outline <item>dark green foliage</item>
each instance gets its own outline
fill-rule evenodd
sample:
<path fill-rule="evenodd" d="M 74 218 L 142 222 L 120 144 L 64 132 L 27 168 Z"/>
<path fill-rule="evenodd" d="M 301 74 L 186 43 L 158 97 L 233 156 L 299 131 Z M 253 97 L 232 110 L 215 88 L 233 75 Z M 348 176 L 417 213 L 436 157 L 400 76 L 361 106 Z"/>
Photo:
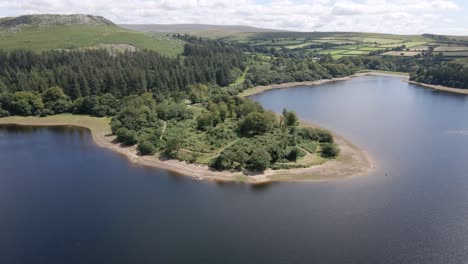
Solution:
<path fill-rule="evenodd" d="M 68 112 L 71 110 L 72 106 L 68 97 L 69 96 L 66 96 L 61 88 L 57 86 L 49 88 L 42 93 L 42 99 L 44 103 L 45 108 L 49 110 L 47 114 L 47 115 L 63 113 Z"/>
<path fill-rule="evenodd" d="M 429 84 L 440 85 L 458 88 L 468 89 L 468 60 L 458 60 L 452 61 L 448 63 L 442 64 L 437 64 L 424 67 L 420 67 L 417 71 L 411 74 L 411 80 L 418 82 L 427 83 Z"/>
<path fill-rule="evenodd" d="M 212 167 L 218 170 L 233 169 L 240 169 L 244 168 L 249 158 L 249 155 L 245 152 L 241 150 L 237 149 L 233 149 L 235 150 L 227 150 L 222 152 L 217 158 L 216 157 L 211 165 L 211 167 Z"/>
<path fill-rule="evenodd" d="M 164 153 L 167 157 L 171 158 L 175 158 L 179 152 L 182 141 L 178 136 L 172 135 L 174 136 L 170 136 L 166 141 L 164 148 Z"/>
<path fill-rule="evenodd" d="M 0 107 L 0 118 L 2 117 L 6 117 L 11 115 L 10 114 L 7 110 L 5 110 Z"/>
<path fill-rule="evenodd" d="M 253 112 L 244 117 L 239 123 L 239 130 L 241 134 L 246 135 L 256 135 L 264 133 L 270 130 L 274 125 L 276 120 L 274 114 L 267 112 L 261 113 L 257 112 Z"/>
<path fill-rule="evenodd" d="M 322 129 L 317 128 L 313 128 L 307 127 L 309 128 L 303 128 L 299 131 L 299 135 L 303 138 L 308 140 L 317 141 L 323 143 L 333 143 L 334 141 L 333 135 L 332 135 L 330 131 Z"/>
<path fill-rule="evenodd" d="M 293 127 L 298 125 L 299 124 L 299 120 L 295 112 L 291 111 L 289 111 L 286 109 L 284 109 L 283 112 L 283 121 L 285 126 L 288 127 Z"/>
<path fill-rule="evenodd" d="M 155 153 L 156 149 L 156 148 L 152 142 L 148 141 L 145 141 L 138 145 L 138 151 L 143 155 L 153 155 Z"/>
<path fill-rule="evenodd" d="M 206 85 L 199 83 L 188 86 L 190 90 L 190 95 L 189 97 L 193 104 L 194 103 L 200 103 L 204 102 L 207 98 L 208 94 L 208 88 Z"/>
<path fill-rule="evenodd" d="M 325 158 L 333 158 L 338 156 L 340 151 L 339 150 L 339 149 L 335 144 L 331 143 L 322 143 L 321 146 L 321 156 Z"/>
<path fill-rule="evenodd" d="M 40 110 L 44 107 L 41 97 L 37 93 L 29 92 L 17 92 L 13 94 L 13 95 L 9 104 L 9 112 L 14 115 L 19 115 L 26 116 L 40 114 Z"/>
<path fill-rule="evenodd" d="M 169 101 L 164 101 L 156 106 L 156 111 L 158 118 L 165 120 L 169 120 L 173 119 L 178 120 L 191 119 L 193 116 L 193 112 L 189 109 L 188 109 L 186 105 Z"/>
<path fill-rule="evenodd" d="M 209 41 L 198 44 L 187 44 L 184 51 L 185 59 L 179 58 L 175 59 L 163 56 L 155 52 L 146 50 L 119 54 L 115 56 L 104 50 L 68 51 L 49 51 L 39 54 L 25 50 L 14 50 L 8 53 L 0 51 L 0 84 L 2 91 L 6 86 L 11 93 L 24 90 L 42 92 L 50 87 L 57 86 L 62 87 L 66 95 L 75 100 L 81 97 L 111 93 L 118 99 L 128 95 L 149 92 L 164 94 L 189 93 L 188 85 L 198 83 L 210 83 L 225 86 L 239 76 L 230 74 L 235 68 L 244 67 L 245 57 L 243 53 L 233 48 L 226 47 L 216 41 Z"/>
<path fill-rule="evenodd" d="M 260 149 L 255 149 L 247 162 L 247 168 L 252 169 L 250 170 L 261 172 L 265 171 L 269 166 L 270 164 L 271 158 L 270 154 L 264 149 L 262 148 Z"/>
<path fill-rule="evenodd" d="M 290 161 L 296 162 L 299 158 L 305 156 L 306 153 L 299 148 L 297 147 L 292 147 L 289 153 L 286 157 L 287 160 Z"/>
<path fill-rule="evenodd" d="M 120 143 L 121 142 L 126 145 L 131 145 L 129 146 L 136 144 L 138 140 L 138 136 L 136 131 L 134 130 L 130 130 L 125 127 L 120 127 L 116 132 L 117 139 Z"/>
<path fill-rule="evenodd" d="M 55 113 L 54 111 L 47 108 L 45 108 L 41 110 L 40 113 L 40 117 L 44 117 L 52 115 L 56 114 Z"/>
<path fill-rule="evenodd" d="M 203 113 L 197 117 L 196 122 L 197 120 L 197 129 L 201 130 L 202 131 L 206 131 L 214 125 L 214 121 L 216 120 L 216 113 L 205 112 Z"/>

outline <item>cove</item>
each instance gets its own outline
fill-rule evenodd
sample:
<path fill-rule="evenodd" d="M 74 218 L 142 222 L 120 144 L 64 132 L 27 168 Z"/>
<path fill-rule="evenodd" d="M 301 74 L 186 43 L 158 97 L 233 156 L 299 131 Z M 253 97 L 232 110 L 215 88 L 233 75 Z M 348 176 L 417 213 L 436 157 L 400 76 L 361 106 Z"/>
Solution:
<path fill-rule="evenodd" d="M 0 263 L 415 263 L 462 263 L 467 261 L 466 245 L 468 241 L 468 165 L 464 162 L 468 152 L 468 102 L 465 96 L 439 92 L 415 86 L 395 77 L 367 76 L 316 86 L 274 90 L 250 97 L 267 108 L 279 112 L 285 107 L 295 111 L 302 119 L 312 121 L 341 134 L 369 152 L 376 162 L 377 168 L 371 175 L 327 182 L 274 184 L 258 186 L 201 182 L 157 169 L 133 165 L 120 155 L 96 146 L 87 130 L 67 127 L 36 128 L 11 126 L 0 126 Z"/>

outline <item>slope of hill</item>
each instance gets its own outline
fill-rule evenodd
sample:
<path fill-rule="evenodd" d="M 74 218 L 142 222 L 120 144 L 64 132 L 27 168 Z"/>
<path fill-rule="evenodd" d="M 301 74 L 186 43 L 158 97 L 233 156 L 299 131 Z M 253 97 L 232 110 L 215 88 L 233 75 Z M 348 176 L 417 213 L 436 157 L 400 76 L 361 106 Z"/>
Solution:
<path fill-rule="evenodd" d="M 171 56 L 175 56 L 182 53 L 184 42 L 162 34 L 147 34 L 126 29 L 119 27 L 109 20 L 102 17 L 87 15 L 31 15 L 12 18 L 5 18 L 0 21 L 0 49 L 9 50 L 17 48 L 29 49 L 40 52 L 41 51 L 55 49 L 65 49 L 84 48 L 96 46 L 100 44 L 125 44 L 133 46 L 139 49 L 146 49 L 153 50 L 165 55 Z"/>
<path fill-rule="evenodd" d="M 235 36 L 241 34 L 249 33 L 266 32 L 283 32 L 280 30 L 259 28 L 247 26 L 237 25 L 219 25 L 197 24 L 123 24 L 119 26 L 121 26 L 128 29 L 146 32 L 161 33 L 175 33 L 186 34 L 184 33 L 206 37 L 222 37 Z"/>

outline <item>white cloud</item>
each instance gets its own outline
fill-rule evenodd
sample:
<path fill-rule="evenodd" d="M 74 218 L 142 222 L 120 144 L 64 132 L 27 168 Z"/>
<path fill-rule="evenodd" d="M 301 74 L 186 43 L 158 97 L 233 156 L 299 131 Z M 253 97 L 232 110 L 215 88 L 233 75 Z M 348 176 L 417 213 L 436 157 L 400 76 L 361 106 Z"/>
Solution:
<path fill-rule="evenodd" d="M 285 0 L 273 0 L 261 3 L 253 0 L 176 0 L 55 0 L 0 0 L 0 16 L 40 13 L 60 13 L 64 14 L 79 13 L 87 13 L 105 16 L 117 23 L 160 23 L 164 24 L 175 23 L 234 24 L 247 25 L 261 27 L 305 31 L 347 31 L 380 32 L 408 34 L 429 32 L 438 33 L 452 33 L 439 31 L 452 29 L 458 33 L 463 31 L 464 23 L 455 21 L 453 14 L 463 13 L 463 8 L 453 0 L 340 0 L 336 1 L 328 0 L 305 0 L 299 1 Z M 468 28 L 465 28 L 464 34 L 468 34 Z"/>

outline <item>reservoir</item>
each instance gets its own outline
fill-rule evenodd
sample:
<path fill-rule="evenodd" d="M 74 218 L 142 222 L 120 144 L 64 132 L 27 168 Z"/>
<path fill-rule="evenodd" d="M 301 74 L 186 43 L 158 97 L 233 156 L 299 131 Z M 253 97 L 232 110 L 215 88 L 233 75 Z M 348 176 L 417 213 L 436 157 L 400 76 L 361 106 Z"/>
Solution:
<path fill-rule="evenodd" d="M 80 128 L 60 127 L 41 128 L 10 126 L 0 126 L 0 263 L 100 263 L 442 263 L 468 263 L 468 118 L 468 96 L 440 92 L 412 85 L 397 77 L 366 76 L 322 85 L 272 90 L 250 97 L 269 109 L 280 113 L 284 107 L 294 111 L 303 119 L 316 123 L 341 135 L 367 151 L 378 167 L 369 175 L 330 181 L 294 183 L 282 183 L 254 186 L 242 184 L 198 181 L 166 171 L 131 164 L 125 157 L 95 145 L 88 131 Z"/>

